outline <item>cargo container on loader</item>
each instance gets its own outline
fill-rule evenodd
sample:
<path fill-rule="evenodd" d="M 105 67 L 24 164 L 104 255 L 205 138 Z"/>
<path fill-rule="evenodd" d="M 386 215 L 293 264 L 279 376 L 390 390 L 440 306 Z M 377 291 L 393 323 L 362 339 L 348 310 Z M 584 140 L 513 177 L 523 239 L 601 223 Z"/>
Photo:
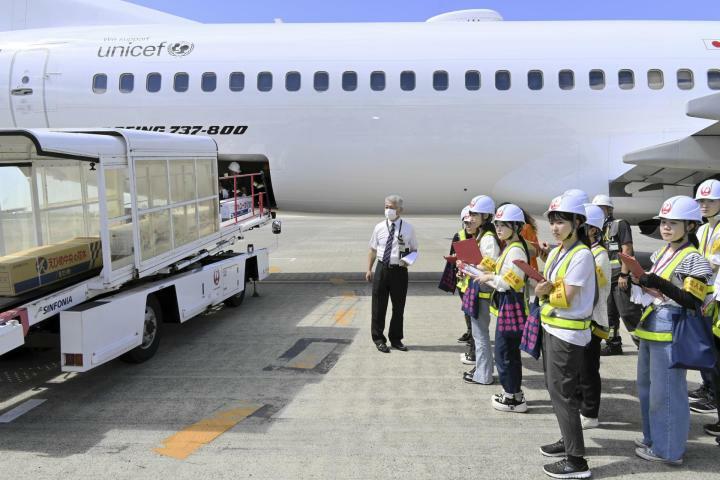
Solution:
<path fill-rule="evenodd" d="M 269 269 L 268 250 L 236 246 L 245 231 L 268 224 L 274 217 L 263 193 L 223 201 L 224 212 L 233 204 L 235 209 L 221 218 L 218 191 L 217 147 L 212 138 L 115 129 L 71 130 L 34 129 L 30 130 L 0 130 L 0 179 L 5 187 L 0 196 L 0 261 L 0 308 L 0 355 L 24 344 L 29 329 L 59 315 L 62 371 L 84 372 L 120 356 L 136 363 L 152 358 L 159 345 L 163 321 L 184 322 L 222 302 L 236 307 L 244 299 L 246 284 L 267 278 Z M 246 181 L 254 185 L 253 174 L 222 179 L 225 185 Z"/>

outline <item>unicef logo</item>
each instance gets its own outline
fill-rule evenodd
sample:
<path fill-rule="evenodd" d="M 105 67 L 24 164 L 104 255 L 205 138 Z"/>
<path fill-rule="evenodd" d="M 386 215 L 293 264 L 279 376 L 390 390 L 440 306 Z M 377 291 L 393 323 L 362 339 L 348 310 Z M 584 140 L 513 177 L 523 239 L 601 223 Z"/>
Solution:
<path fill-rule="evenodd" d="M 179 57 L 186 56 L 192 52 L 194 48 L 194 44 L 190 42 L 180 41 L 182 42 L 175 42 L 170 44 L 167 48 L 169 54 L 173 56 L 177 56 Z"/>

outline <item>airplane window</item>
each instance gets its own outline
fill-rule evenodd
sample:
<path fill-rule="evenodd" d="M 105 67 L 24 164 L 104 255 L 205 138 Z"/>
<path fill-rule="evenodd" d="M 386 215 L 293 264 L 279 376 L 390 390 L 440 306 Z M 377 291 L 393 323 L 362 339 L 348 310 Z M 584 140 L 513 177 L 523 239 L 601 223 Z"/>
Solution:
<path fill-rule="evenodd" d="M 96 74 L 93 78 L 93 82 L 92 86 L 93 92 L 98 94 L 105 93 L 107 89 L 107 74 Z"/>
<path fill-rule="evenodd" d="M 416 85 L 416 81 L 415 72 L 411 71 L 402 71 L 400 77 L 400 83 L 402 91 L 410 91 L 414 90 Z"/>
<path fill-rule="evenodd" d="M 371 72 L 370 79 L 370 83 L 372 91 L 383 91 L 386 86 L 386 77 L 384 72 L 379 71 Z"/>
<path fill-rule="evenodd" d="M 161 73 L 149 73 L 146 78 L 146 90 L 152 93 L 160 91 L 161 87 Z"/>
<path fill-rule="evenodd" d="M 294 92 L 300 90 L 301 86 L 301 76 L 299 72 L 289 72 L 286 76 L 285 82 L 286 86 L 286 90 Z"/>
<path fill-rule="evenodd" d="M 558 76 L 558 80 L 560 89 L 565 90 L 570 90 L 574 89 L 575 83 L 574 74 L 574 70 L 560 70 Z"/>
<path fill-rule="evenodd" d="M 357 89 L 357 85 L 358 81 L 357 73 L 353 71 L 345 71 L 342 76 L 342 87 L 344 91 L 353 91 Z"/>
<path fill-rule="evenodd" d="M 708 70 L 708 87 L 713 90 L 720 90 L 720 70 L 716 69 Z"/>
<path fill-rule="evenodd" d="M 528 72 L 528 88 L 531 90 L 541 90 L 543 87 L 543 75 L 542 71 L 538 70 L 532 70 Z"/>
<path fill-rule="evenodd" d="M 243 91 L 245 84 L 245 78 L 244 73 L 240 72 L 234 72 L 230 74 L 229 81 L 229 87 L 231 91 Z"/>
<path fill-rule="evenodd" d="M 683 90 L 688 90 L 694 88 L 694 83 L 693 72 L 688 69 L 681 69 L 677 71 L 677 83 L 679 88 Z"/>
<path fill-rule="evenodd" d="M 596 90 L 601 90 L 605 88 L 605 76 L 604 71 L 600 70 L 591 70 L 589 73 L 589 84 L 591 89 Z"/>
<path fill-rule="evenodd" d="M 624 69 L 618 72 L 618 84 L 621 89 L 626 90 L 633 89 L 635 84 L 634 77 L 634 73 L 632 70 Z"/>
<path fill-rule="evenodd" d="M 496 71 L 495 76 L 495 85 L 497 90 L 509 90 L 511 85 L 511 79 L 510 72 L 506 70 L 499 70 L 501 71 Z"/>
<path fill-rule="evenodd" d="M 323 71 L 319 71 L 314 73 L 314 89 L 319 92 L 327 91 L 329 88 L 329 74 Z"/>
<path fill-rule="evenodd" d="M 217 77 L 215 73 L 211 72 L 206 72 L 202 74 L 201 81 L 201 87 L 202 91 L 207 92 L 212 92 L 216 90 L 217 82 Z"/>
<path fill-rule="evenodd" d="M 656 90 L 664 88 L 664 76 L 662 71 L 658 69 L 650 69 L 647 74 L 648 78 L 648 88 Z"/>
<path fill-rule="evenodd" d="M 177 92 L 186 92 L 189 87 L 189 75 L 186 73 L 176 73 L 174 79 L 174 90 Z"/>
<path fill-rule="evenodd" d="M 273 85 L 273 78 L 272 73 L 268 72 L 259 72 L 257 78 L 257 86 L 258 90 L 263 92 L 267 92 L 271 90 Z"/>
<path fill-rule="evenodd" d="M 437 91 L 444 91 L 448 89 L 449 85 L 449 77 L 447 71 L 435 71 L 433 74 L 433 88 Z"/>
<path fill-rule="evenodd" d="M 481 77 L 478 71 L 473 70 L 465 72 L 465 83 L 466 89 L 472 91 L 480 89 L 481 83 Z"/>
<path fill-rule="evenodd" d="M 125 73 L 120 75 L 119 88 L 120 92 L 124 93 L 128 93 L 133 91 L 134 87 L 134 75 L 130 73 Z"/>

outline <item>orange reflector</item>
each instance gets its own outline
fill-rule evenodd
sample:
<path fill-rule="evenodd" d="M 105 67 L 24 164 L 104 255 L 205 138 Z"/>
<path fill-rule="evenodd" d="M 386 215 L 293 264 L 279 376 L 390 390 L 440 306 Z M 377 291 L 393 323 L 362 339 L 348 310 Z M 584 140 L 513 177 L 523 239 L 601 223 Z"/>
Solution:
<path fill-rule="evenodd" d="M 65 353 L 65 366 L 82 367 L 83 365 L 83 355 L 79 354 Z"/>

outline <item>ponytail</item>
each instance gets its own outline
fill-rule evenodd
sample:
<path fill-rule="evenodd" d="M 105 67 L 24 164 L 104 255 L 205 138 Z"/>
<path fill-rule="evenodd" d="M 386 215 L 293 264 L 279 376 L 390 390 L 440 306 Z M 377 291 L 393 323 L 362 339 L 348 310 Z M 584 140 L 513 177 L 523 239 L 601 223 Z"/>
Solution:
<path fill-rule="evenodd" d="M 688 240 L 695 248 L 699 248 L 699 241 L 696 234 L 698 228 L 698 224 L 695 222 L 687 222 L 686 225 L 687 225 L 686 229 L 688 230 L 687 237 L 688 235 Z M 691 231 L 689 227 L 691 224 L 693 227 Z"/>

